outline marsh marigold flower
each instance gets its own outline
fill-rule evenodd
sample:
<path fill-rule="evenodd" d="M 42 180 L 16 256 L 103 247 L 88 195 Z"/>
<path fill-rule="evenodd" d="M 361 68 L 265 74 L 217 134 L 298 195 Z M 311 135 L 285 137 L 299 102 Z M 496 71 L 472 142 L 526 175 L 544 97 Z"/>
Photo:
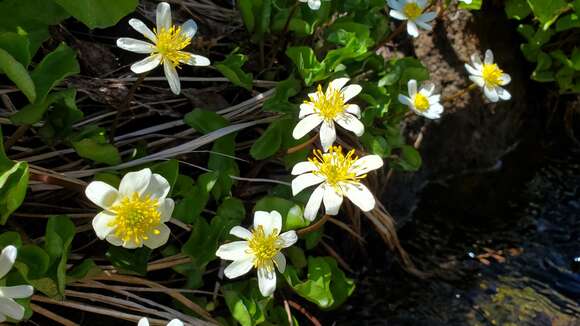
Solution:
<path fill-rule="evenodd" d="M 243 239 L 245 241 L 235 241 L 220 246 L 215 254 L 222 259 L 234 261 L 224 269 L 224 275 L 230 279 L 238 277 L 247 273 L 253 268 L 257 269 L 258 282 L 260 291 L 264 296 L 268 296 L 272 295 L 276 287 L 276 277 L 275 266 L 282 274 L 286 266 L 286 260 L 281 250 L 295 244 L 298 238 L 296 232 L 292 230 L 284 233 L 280 233 L 282 228 L 282 216 L 276 211 L 267 212 L 263 211 L 256 211 L 254 215 L 253 228 L 249 230 L 239 226 L 233 227 L 230 231 L 231 234 Z"/>
<path fill-rule="evenodd" d="M 24 316 L 25 308 L 13 300 L 16 299 L 21 299 L 29 297 L 33 294 L 33 287 L 28 285 L 17 285 L 19 286 L 0 287 L 0 324 L 10 318 L 19 322 Z M 0 254 L 0 279 L 2 279 L 12 268 L 17 256 L 17 248 L 11 245 L 5 247 Z"/>
<path fill-rule="evenodd" d="M 440 99 L 440 95 L 437 94 L 433 95 L 435 86 L 431 83 L 428 83 L 417 90 L 417 80 L 410 80 L 408 83 L 408 89 L 409 97 L 401 94 L 397 97 L 401 103 L 408 106 L 415 113 L 430 119 L 439 119 L 443 110 L 443 106 L 439 103 Z"/>
<path fill-rule="evenodd" d="M 372 210 L 375 206 L 375 200 L 373 194 L 361 182 L 368 172 L 382 167 L 383 161 L 379 155 L 370 155 L 358 158 L 352 149 L 345 155 L 340 146 L 332 146 L 327 154 L 317 149 L 313 152 L 314 156 L 307 161 L 298 163 L 293 167 L 292 175 L 298 175 L 292 182 L 292 191 L 295 196 L 307 187 L 319 184 L 312 194 L 304 210 L 304 217 L 311 221 L 315 219 L 322 202 L 324 202 L 326 215 L 337 215 L 345 196 L 362 210 L 366 212 Z"/>
<path fill-rule="evenodd" d="M 152 31 L 141 21 L 137 19 L 133 19 L 129 20 L 129 24 L 137 31 L 147 38 L 151 43 L 131 38 L 119 38 L 117 41 L 117 46 L 122 49 L 137 53 L 150 54 L 147 58 L 137 62 L 131 66 L 131 70 L 135 73 L 140 74 L 151 70 L 155 68 L 159 65 L 163 65 L 165 74 L 171 89 L 174 94 L 179 94 L 181 89 L 179 78 L 176 68 L 183 64 L 194 66 L 208 66 L 211 62 L 205 57 L 189 53 L 182 50 L 190 44 L 193 37 L 197 31 L 197 25 L 193 20 L 189 20 L 179 27 L 172 24 L 170 5 L 165 2 L 158 3 L 156 14 L 156 28 Z"/>
<path fill-rule="evenodd" d="M 178 319 L 174 319 L 170 321 L 166 326 L 184 326 L 184 323 Z M 148 319 L 147 318 L 143 318 L 139 320 L 138 325 L 139 326 L 149 326 L 150 324 Z"/>
<path fill-rule="evenodd" d="M 174 207 L 174 200 L 166 198 L 170 190 L 169 182 L 161 175 L 152 173 L 148 168 L 139 171 L 127 173 L 122 179 L 118 190 L 104 182 L 94 181 L 89 184 L 85 191 L 87 197 L 95 204 L 104 209 L 101 213 L 97 214 L 92 223 L 98 238 L 105 239 L 111 244 L 131 249 L 145 246 L 151 249 L 158 248 L 166 243 L 170 234 L 170 228 L 164 224 L 170 220 Z"/>
<path fill-rule="evenodd" d="M 419 27 L 429 31 L 433 29 L 428 23 L 436 18 L 437 14 L 434 12 L 424 12 L 427 5 L 427 0 L 387 0 L 388 5 L 391 9 L 389 15 L 394 18 L 403 21 L 407 20 L 407 30 L 408 34 L 414 37 L 418 37 L 419 33 Z"/>
<path fill-rule="evenodd" d="M 484 62 L 482 63 L 479 55 L 475 54 L 471 56 L 471 64 L 465 64 L 465 68 L 470 74 L 469 78 L 478 86 L 482 88 L 486 97 L 492 102 L 497 102 L 500 100 L 507 100 L 511 99 L 511 94 L 502 87 L 510 83 L 511 77 L 500 69 L 498 65 L 494 63 L 494 57 L 492 51 L 488 49 L 485 53 Z"/>
<path fill-rule="evenodd" d="M 347 102 L 361 92 L 362 87 L 354 84 L 344 87 L 350 79 L 346 78 L 332 80 L 324 93 L 322 87 L 318 86 L 317 92 L 309 94 L 310 101 L 305 101 L 300 107 L 299 117 L 300 121 L 293 130 L 293 137 L 298 140 L 315 128 L 320 125 L 320 138 L 323 149 L 326 150 L 333 144 L 336 139 L 335 123 L 359 136 L 364 133 L 364 126 L 360 120 L 361 111 L 359 106 L 355 104 L 347 104 Z"/>

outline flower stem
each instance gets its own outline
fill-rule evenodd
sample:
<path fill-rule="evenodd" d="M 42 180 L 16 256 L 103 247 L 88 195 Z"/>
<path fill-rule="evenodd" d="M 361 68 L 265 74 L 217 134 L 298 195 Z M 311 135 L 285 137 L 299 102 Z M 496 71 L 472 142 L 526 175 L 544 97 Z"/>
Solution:
<path fill-rule="evenodd" d="M 291 154 L 299 151 L 305 148 L 315 142 L 318 137 L 319 137 L 319 133 L 316 134 L 316 135 L 311 138 L 307 141 L 303 143 L 290 148 L 286 151 L 286 154 Z"/>
<path fill-rule="evenodd" d="M 331 215 L 325 214 L 324 216 L 315 223 L 307 227 L 301 229 L 297 231 L 298 236 L 301 236 L 316 231 L 322 227 L 329 219 Z"/>
<path fill-rule="evenodd" d="M 110 130 L 109 136 L 109 140 L 110 144 L 114 144 L 114 140 L 116 131 L 121 113 L 129 109 L 131 101 L 133 100 L 135 93 L 137 89 L 143 82 L 148 73 L 140 74 L 138 78 L 129 90 L 126 98 L 122 105 L 118 108 Z"/>
<path fill-rule="evenodd" d="M 443 102 L 449 102 L 464 95 L 469 92 L 477 88 L 477 85 L 473 83 L 467 87 L 452 95 L 444 98 L 442 101 Z"/>

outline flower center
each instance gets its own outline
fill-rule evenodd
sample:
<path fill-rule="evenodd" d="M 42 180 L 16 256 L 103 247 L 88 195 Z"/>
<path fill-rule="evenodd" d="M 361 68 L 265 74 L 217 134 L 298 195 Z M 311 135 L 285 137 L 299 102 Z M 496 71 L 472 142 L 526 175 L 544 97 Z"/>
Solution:
<path fill-rule="evenodd" d="M 321 115 L 325 120 L 329 121 L 333 119 L 345 111 L 345 105 L 343 96 L 341 92 L 329 86 L 325 93 L 323 93 L 321 85 L 319 85 L 316 93 L 316 97 L 311 97 L 312 104 L 314 105 L 315 112 Z"/>
<path fill-rule="evenodd" d="M 255 257 L 253 262 L 254 268 L 265 268 L 269 271 L 273 271 L 273 258 L 281 249 L 279 238 L 277 230 L 275 230 L 270 235 L 266 235 L 262 225 L 258 225 L 257 229 L 253 229 L 252 236 L 249 241 L 249 249 Z"/>
<path fill-rule="evenodd" d="M 406 17 L 410 20 L 414 20 L 422 14 L 422 10 L 420 6 L 413 2 L 411 2 L 404 5 L 403 11 Z"/>
<path fill-rule="evenodd" d="M 501 83 L 501 78 L 503 74 L 503 71 L 496 65 L 498 64 L 484 64 L 483 67 L 482 76 L 486 84 L 491 87 L 496 87 L 500 85 Z"/>
<path fill-rule="evenodd" d="M 349 171 L 351 167 L 359 158 L 353 154 L 355 153 L 354 149 L 350 151 L 345 155 L 343 154 L 341 146 L 331 146 L 328 152 L 324 153 L 320 150 L 313 151 L 314 157 L 309 159 L 318 169 L 317 171 L 313 171 L 314 174 L 324 177 L 327 183 L 333 187 L 337 192 L 341 192 L 339 185 L 340 182 L 356 183 L 360 183 L 360 179 L 366 178 L 366 175 L 357 176 L 354 172 Z"/>
<path fill-rule="evenodd" d="M 138 245 L 144 240 L 149 239 L 148 234 L 150 232 L 157 235 L 161 232 L 156 228 L 161 222 L 161 215 L 158 209 L 159 205 L 158 200 L 147 197 L 142 198 L 136 191 L 132 196 L 126 196 L 110 210 L 115 213 L 116 218 L 107 225 L 115 228 L 114 234 L 125 242 L 132 240 Z"/>
<path fill-rule="evenodd" d="M 172 26 L 171 28 L 167 29 L 163 28 L 156 32 L 157 39 L 156 50 L 152 55 L 159 53 L 166 59 L 168 59 L 174 67 L 179 66 L 180 62 L 187 60 L 190 56 L 180 51 L 191 43 L 191 39 L 184 33 L 182 31 L 181 27 Z"/>
<path fill-rule="evenodd" d="M 429 102 L 427 98 L 427 97 L 420 93 L 416 93 L 413 99 L 413 104 L 416 109 L 422 112 L 423 112 L 429 108 Z"/>

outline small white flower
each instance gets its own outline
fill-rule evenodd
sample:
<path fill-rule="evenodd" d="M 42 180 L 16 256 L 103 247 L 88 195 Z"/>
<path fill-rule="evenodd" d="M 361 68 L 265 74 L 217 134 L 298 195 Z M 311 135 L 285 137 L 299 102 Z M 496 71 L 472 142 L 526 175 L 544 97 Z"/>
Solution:
<path fill-rule="evenodd" d="M 104 182 L 94 181 L 89 184 L 85 191 L 86 196 L 94 203 L 105 210 L 97 214 L 92 223 L 97 236 L 101 239 L 105 239 L 113 245 L 132 249 L 144 246 L 154 249 L 164 245 L 168 240 L 170 233 L 169 227 L 165 225 L 171 218 L 174 207 L 174 200 L 166 198 L 170 190 L 169 182 L 159 174 L 152 174 L 151 170 L 147 168 L 136 172 L 129 172 L 122 179 L 118 190 Z"/>
<path fill-rule="evenodd" d="M 174 319 L 170 321 L 166 326 L 184 326 L 184 323 L 178 319 Z M 138 323 L 138 326 L 148 326 L 150 325 L 148 319 L 144 317 L 145 318 L 140 319 Z"/>
<path fill-rule="evenodd" d="M 315 185 L 320 184 L 313 192 L 304 210 L 304 217 L 311 221 L 315 219 L 322 202 L 324 203 L 326 215 L 337 215 L 345 196 L 362 210 L 366 212 L 372 210 L 375 206 L 375 200 L 373 194 L 361 182 L 368 172 L 382 167 L 383 161 L 379 155 L 370 155 L 359 158 L 354 155 L 354 149 L 344 155 L 340 146 L 332 146 L 327 154 L 317 149 L 313 152 L 314 156 L 307 161 L 298 163 L 293 167 L 292 175 L 298 175 L 292 182 L 293 195 L 300 193 L 303 189 Z"/>
<path fill-rule="evenodd" d="M 409 97 L 401 94 L 397 97 L 401 103 L 408 106 L 413 111 L 417 114 L 430 119 L 439 119 L 443 110 L 443 106 L 439 103 L 440 99 L 440 94 L 433 95 L 435 87 L 432 83 L 428 83 L 422 86 L 418 92 L 417 89 L 417 80 L 410 80 L 408 83 L 408 87 Z"/>
<path fill-rule="evenodd" d="M 32 286 L 28 285 L 17 285 L 19 286 L 0 287 L 0 324 L 7 320 L 7 317 L 20 322 L 24 316 L 25 310 L 26 309 L 12 299 L 20 299 L 30 297 L 33 293 L 34 290 Z M 17 248 L 10 245 L 3 249 L 0 255 L 0 279 L 4 277 L 11 269 L 17 257 Z"/>
<path fill-rule="evenodd" d="M 282 274 L 285 270 L 286 262 L 285 256 L 281 253 L 281 249 L 289 247 L 298 241 L 297 234 L 293 230 L 280 234 L 282 227 L 282 216 L 276 211 L 267 212 L 263 211 L 256 211 L 254 216 L 253 227 L 251 231 L 239 226 L 234 226 L 229 233 L 245 240 L 246 241 L 236 241 L 222 245 L 217 250 L 216 255 L 222 259 L 234 261 L 224 269 L 224 275 L 230 279 L 238 277 L 249 272 L 253 267 L 257 269 L 258 282 L 260 291 L 264 296 L 268 296 L 272 295 L 276 287 L 276 274 L 274 264 Z"/>
<path fill-rule="evenodd" d="M 185 64 L 195 66 L 208 66 L 211 62 L 205 57 L 189 53 L 182 50 L 190 44 L 193 37 L 197 31 L 197 25 L 193 20 L 189 20 L 180 27 L 173 25 L 171 16 L 170 5 L 165 2 L 160 2 L 157 7 L 156 18 L 156 28 L 152 32 L 141 20 L 135 19 L 129 20 L 129 24 L 137 31 L 145 36 L 151 43 L 131 38 L 119 38 L 117 41 L 117 46 L 122 49 L 137 53 L 149 54 L 148 57 L 132 65 L 131 70 L 135 73 L 140 74 L 151 70 L 155 68 L 159 65 L 163 65 L 165 75 L 174 94 L 178 95 L 181 91 L 179 77 L 176 70 L 181 64 Z"/>
<path fill-rule="evenodd" d="M 511 94 L 501 86 L 504 86 L 510 83 L 511 77 L 500 69 L 497 64 L 493 63 L 494 59 L 492 51 L 488 49 L 485 53 L 484 63 L 482 63 L 479 55 L 475 54 L 471 56 L 471 64 L 465 64 L 465 68 L 470 74 L 469 78 L 478 86 L 482 88 L 486 97 L 492 102 L 497 102 L 500 100 L 507 100 L 511 99 Z"/>
<path fill-rule="evenodd" d="M 427 0 L 386 0 L 391 9 L 389 15 L 394 18 L 402 21 L 407 20 L 407 30 L 408 34 L 414 37 L 418 37 L 419 33 L 418 26 L 429 31 L 433 29 L 428 23 L 437 17 L 436 12 L 423 12 L 427 5 Z"/>
<path fill-rule="evenodd" d="M 470 4 L 472 3 L 472 0 L 459 0 L 460 2 L 464 2 L 464 3 L 469 5 Z"/>
<path fill-rule="evenodd" d="M 309 8 L 313 10 L 318 10 L 321 6 L 321 0 L 299 0 L 299 1 L 304 3 L 308 3 Z"/>
<path fill-rule="evenodd" d="M 360 107 L 355 104 L 345 104 L 351 99 L 360 93 L 363 88 L 359 85 L 354 84 L 344 87 L 350 79 L 346 78 L 341 78 L 331 81 L 325 93 L 324 93 L 320 84 L 318 87 L 317 92 L 309 94 L 310 101 L 305 101 L 300 107 L 299 119 L 302 119 L 296 126 L 293 131 L 293 137 L 298 140 L 315 128 L 320 125 L 320 139 L 322 146 L 325 151 L 333 144 L 336 139 L 336 134 L 335 123 L 359 136 L 364 133 L 364 126 L 360 120 L 361 112 Z"/>

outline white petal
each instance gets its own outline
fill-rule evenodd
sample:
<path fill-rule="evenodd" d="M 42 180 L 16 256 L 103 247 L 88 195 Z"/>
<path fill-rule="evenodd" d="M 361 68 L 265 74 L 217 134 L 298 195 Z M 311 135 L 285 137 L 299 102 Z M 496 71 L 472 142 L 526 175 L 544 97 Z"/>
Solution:
<path fill-rule="evenodd" d="M 300 108 L 299 119 L 303 119 L 304 117 L 312 114 L 315 112 L 314 107 L 315 106 L 311 103 L 304 103 L 300 105 Z"/>
<path fill-rule="evenodd" d="M 324 204 L 325 208 L 325 213 L 328 215 L 337 215 L 341 206 L 343 199 L 342 195 L 338 193 L 333 187 L 326 187 L 324 192 L 323 199 Z"/>
<path fill-rule="evenodd" d="M 115 246 L 121 246 L 123 245 L 123 241 L 119 238 L 113 234 L 109 234 L 106 238 L 105 237 L 106 241 Z"/>
<path fill-rule="evenodd" d="M 174 210 L 175 204 L 172 198 L 165 198 L 161 203 L 158 208 L 159 213 L 160 212 L 161 216 L 161 220 L 163 223 L 167 222 L 171 219 L 173 210 Z"/>
<path fill-rule="evenodd" d="M 408 20 L 407 23 L 407 30 L 408 34 L 415 38 L 418 37 L 419 33 L 419 31 L 417 25 L 412 21 Z"/>
<path fill-rule="evenodd" d="M 296 139 L 300 139 L 320 124 L 323 120 L 320 116 L 316 114 L 312 114 L 312 115 L 307 116 L 298 122 L 296 126 L 293 131 L 293 137 Z"/>
<path fill-rule="evenodd" d="M 503 88 L 499 87 L 497 87 L 497 93 L 499 98 L 503 100 L 509 100 L 511 99 L 511 95 L 508 91 Z"/>
<path fill-rule="evenodd" d="M 401 3 L 399 1 L 395 0 L 387 0 L 388 6 L 393 9 L 400 11 L 403 7 Z"/>
<path fill-rule="evenodd" d="M 479 70 L 479 66 L 482 64 L 480 55 L 476 53 L 477 54 L 472 54 L 470 58 L 472 62 L 474 67 Z"/>
<path fill-rule="evenodd" d="M 370 171 L 378 169 L 383 166 L 384 163 L 382 158 L 377 155 L 368 155 L 361 158 L 354 162 L 354 164 L 350 167 L 349 172 L 354 172 L 358 176 L 368 173 Z"/>
<path fill-rule="evenodd" d="M 189 53 L 187 52 L 180 51 L 181 54 L 183 54 L 187 55 L 187 59 L 179 61 L 183 63 L 192 66 L 209 66 L 211 63 L 209 59 L 203 56 L 198 55 Z"/>
<path fill-rule="evenodd" d="M 413 79 L 412 79 L 408 81 L 408 89 L 409 97 L 411 97 L 411 98 L 415 96 L 417 92 L 417 81 Z"/>
<path fill-rule="evenodd" d="M 501 81 L 501 85 L 504 86 L 510 83 L 511 82 L 511 78 L 509 74 L 504 73 L 504 75 L 503 73 L 500 79 Z"/>
<path fill-rule="evenodd" d="M 311 10 L 317 10 L 319 9 L 321 5 L 321 1 L 319 0 L 308 0 L 308 5 Z"/>
<path fill-rule="evenodd" d="M 309 161 L 303 161 L 305 162 L 300 162 L 295 165 L 292 170 L 291 174 L 294 175 L 298 175 L 316 170 L 318 169 L 315 164 Z"/>
<path fill-rule="evenodd" d="M 266 297 L 270 296 L 274 293 L 276 286 L 276 275 L 274 271 L 268 272 L 266 269 L 262 268 L 258 270 L 258 278 L 259 288 L 262 295 Z"/>
<path fill-rule="evenodd" d="M 420 8 L 423 9 L 425 8 L 427 4 L 427 0 L 417 0 L 415 1 Z"/>
<path fill-rule="evenodd" d="M 158 42 L 157 41 L 157 37 L 142 21 L 138 19 L 133 18 L 129 20 L 130 27 L 131 26 L 137 31 L 154 43 Z"/>
<path fill-rule="evenodd" d="M 485 53 L 484 62 L 486 64 L 493 64 L 494 58 L 493 53 L 492 51 L 488 49 Z"/>
<path fill-rule="evenodd" d="M 433 95 L 428 97 L 428 101 L 430 105 L 434 105 L 439 103 L 441 95 L 437 94 L 439 95 Z"/>
<path fill-rule="evenodd" d="M 481 76 L 482 75 L 481 71 L 480 71 L 468 64 L 466 64 L 464 65 L 469 74 L 477 76 Z"/>
<path fill-rule="evenodd" d="M 143 242 L 136 243 L 134 240 L 135 239 L 130 239 L 126 241 L 122 241 L 122 246 L 127 249 L 134 249 L 143 247 Z"/>
<path fill-rule="evenodd" d="M 279 212 L 275 211 L 268 212 L 262 211 L 256 211 L 254 215 L 254 229 L 257 229 L 260 224 L 263 228 L 266 236 L 273 234 L 278 235 L 282 228 L 282 217 Z"/>
<path fill-rule="evenodd" d="M 421 115 L 429 119 L 439 119 L 441 111 L 439 111 L 436 107 L 432 107 Z"/>
<path fill-rule="evenodd" d="M 306 188 L 320 183 L 324 181 L 324 177 L 316 175 L 312 173 L 307 173 L 298 176 L 292 180 L 292 191 L 294 196 L 295 196 L 299 193 Z"/>
<path fill-rule="evenodd" d="M 347 104 L 346 107 L 345 112 L 347 112 L 354 115 L 358 118 L 360 119 L 361 117 L 361 110 L 359 106 L 355 104 Z"/>
<path fill-rule="evenodd" d="M 394 18 L 400 20 L 405 20 L 407 19 L 406 15 L 401 12 L 397 10 L 390 10 L 389 15 Z"/>
<path fill-rule="evenodd" d="M 485 83 L 485 81 L 482 77 L 478 76 L 474 76 L 472 75 L 468 78 L 478 86 L 480 87 L 484 87 Z"/>
<path fill-rule="evenodd" d="M 10 245 L 5 247 L 2 251 L 0 255 L 0 279 L 2 278 L 9 272 L 13 265 L 16 259 L 17 255 L 17 248 L 14 246 Z"/>
<path fill-rule="evenodd" d="M 484 93 L 487 98 L 492 102 L 497 102 L 499 99 L 496 88 L 493 88 L 486 86 L 482 89 L 484 89 Z"/>
<path fill-rule="evenodd" d="M 291 230 L 284 233 L 280 234 L 279 239 L 281 242 L 282 248 L 286 248 L 291 246 L 297 242 L 298 238 L 297 233 L 293 230 Z"/>
<path fill-rule="evenodd" d="M 350 201 L 360 208 L 362 210 L 366 212 L 372 210 L 375 206 L 375 200 L 373 194 L 369 191 L 367 187 L 361 184 L 354 184 L 350 183 L 342 186 L 345 190 L 346 194 Z"/>
<path fill-rule="evenodd" d="M 243 227 L 239 226 L 235 226 L 230 230 L 229 234 L 233 235 L 237 237 L 245 240 L 249 240 L 252 236 L 252 233 L 247 229 Z"/>
<path fill-rule="evenodd" d="M 168 3 L 164 2 L 160 2 L 157 7 L 156 14 L 156 23 L 158 33 L 161 29 L 168 30 L 171 28 L 172 22 L 170 5 Z"/>
<path fill-rule="evenodd" d="M 423 22 L 419 21 L 415 21 L 415 22 L 417 25 L 419 27 L 425 30 L 430 31 L 432 30 L 432 26 L 430 24 Z"/>
<path fill-rule="evenodd" d="M 399 102 L 403 104 L 408 106 L 412 106 L 412 99 L 407 96 L 400 94 L 399 93 L 398 98 Z"/>
<path fill-rule="evenodd" d="M 307 220 L 312 221 L 315 219 L 322 203 L 324 191 L 325 187 L 323 185 L 319 185 L 314 191 L 311 195 L 304 210 L 304 216 Z"/>
<path fill-rule="evenodd" d="M 157 198 L 161 200 L 165 199 L 168 194 L 170 190 L 170 185 L 168 181 L 164 177 L 159 174 L 152 174 L 150 180 L 149 184 L 145 190 L 143 191 L 142 195 L 148 197 Z"/>
<path fill-rule="evenodd" d="M 329 83 L 329 88 L 339 91 L 348 83 L 349 79 L 350 78 L 337 78 L 339 79 L 335 79 Z"/>
<path fill-rule="evenodd" d="M 116 216 L 106 212 L 101 212 L 95 216 L 92 221 L 92 225 L 95 232 L 98 238 L 102 240 L 106 238 L 115 228 L 115 226 L 109 226 L 115 220 Z"/>
<path fill-rule="evenodd" d="M 30 297 L 33 293 L 34 289 L 32 286 L 28 285 L 17 285 L 19 286 L 1 287 L 0 288 L 0 297 L 5 297 L 14 299 L 18 299 Z"/>
<path fill-rule="evenodd" d="M 435 89 L 435 85 L 433 83 L 429 82 L 423 84 L 419 91 L 419 93 L 427 97 L 431 96 Z"/>
<path fill-rule="evenodd" d="M 335 118 L 336 122 L 343 128 L 352 132 L 357 136 L 359 137 L 363 135 L 364 133 L 364 124 L 361 122 L 354 116 L 350 114 L 346 113 L 345 113 Z"/>
<path fill-rule="evenodd" d="M 159 54 L 155 54 L 157 55 L 152 55 L 147 57 L 144 59 L 133 64 L 130 68 L 133 72 L 138 74 L 142 73 L 147 72 L 157 67 L 161 62 L 162 56 Z"/>
<path fill-rule="evenodd" d="M 174 319 L 170 321 L 167 325 L 168 326 L 184 326 L 184 323 L 178 319 Z"/>
<path fill-rule="evenodd" d="M 86 187 L 85 192 L 86 197 L 98 206 L 104 209 L 110 208 L 118 198 L 119 196 L 118 190 L 104 182 L 100 181 L 93 181 Z"/>
<path fill-rule="evenodd" d="M 133 52 L 138 53 L 148 54 L 154 52 L 154 45 L 147 42 L 131 38 L 119 38 L 116 43 L 119 48 L 129 51 Z"/>
<path fill-rule="evenodd" d="M 24 316 L 25 309 L 19 304 L 14 301 L 14 300 L 7 298 L 0 297 L 0 315 L 5 315 L 15 320 L 20 321 Z"/>
<path fill-rule="evenodd" d="M 232 279 L 238 277 L 247 273 L 252 269 L 253 265 L 253 261 L 251 257 L 250 257 L 243 259 L 234 261 L 224 269 L 224 274 L 227 278 Z"/>
<path fill-rule="evenodd" d="M 273 260 L 280 273 L 284 273 L 286 265 L 286 260 L 284 255 L 280 252 L 278 252 L 273 258 Z"/>
<path fill-rule="evenodd" d="M 141 318 L 138 323 L 138 326 L 150 326 L 148 319 L 144 317 L 145 318 Z"/>
<path fill-rule="evenodd" d="M 182 33 L 188 38 L 193 38 L 193 37 L 196 33 L 198 29 L 198 27 L 195 21 L 191 19 L 187 21 L 182 25 Z"/>
<path fill-rule="evenodd" d="M 141 195 L 147 188 L 150 182 L 152 175 L 150 168 L 146 168 L 141 170 L 127 173 L 121 180 L 119 188 L 119 192 L 121 196 L 132 196 L 135 192 Z"/>
<path fill-rule="evenodd" d="M 332 121 L 328 122 L 327 121 L 323 121 L 323 122 L 320 129 L 320 139 L 322 147 L 324 151 L 328 151 L 328 150 L 336 140 L 336 132 L 334 124 Z"/>
<path fill-rule="evenodd" d="M 171 61 L 165 59 L 163 63 L 164 71 L 166 77 L 170 86 L 171 91 L 176 95 L 179 95 L 181 90 L 179 77 L 175 68 L 171 62 Z"/>
<path fill-rule="evenodd" d="M 359 85 L 355 84 L 351 84 L 343 88 L 341 92 L 343 96 L 343 99 L 345 103 L 356 96 L 362 91 L 362 87 Z"/>
<path fill-rule="evenodd" d="M 225 244 L 221 245 L 216 252 L 216 256 L 222 259 L 227 260 L 243 260 L 251 257 L 249 252 L 248 241 L 235 241 Z"/>
<path fill-rule="evenodd" d="M 148 234 L 148 239 L 143 240 L 143 245 L 151 249 L 155 249 L 160 247 L 166 244 L 169 239 L 171 232 L 170 228 L 166 224 L 161 224 L 154 228 L 160 233 L 156 234 L 151 230 Z"/>
<path fill-rule="evenodd" d="M 426 23 L 431 21 L 437 17 L 437 13 L 435 12 L 426 12 L 424 13 L 418 17 L 417 17 L 416 21 L 419 22 Z"/>

